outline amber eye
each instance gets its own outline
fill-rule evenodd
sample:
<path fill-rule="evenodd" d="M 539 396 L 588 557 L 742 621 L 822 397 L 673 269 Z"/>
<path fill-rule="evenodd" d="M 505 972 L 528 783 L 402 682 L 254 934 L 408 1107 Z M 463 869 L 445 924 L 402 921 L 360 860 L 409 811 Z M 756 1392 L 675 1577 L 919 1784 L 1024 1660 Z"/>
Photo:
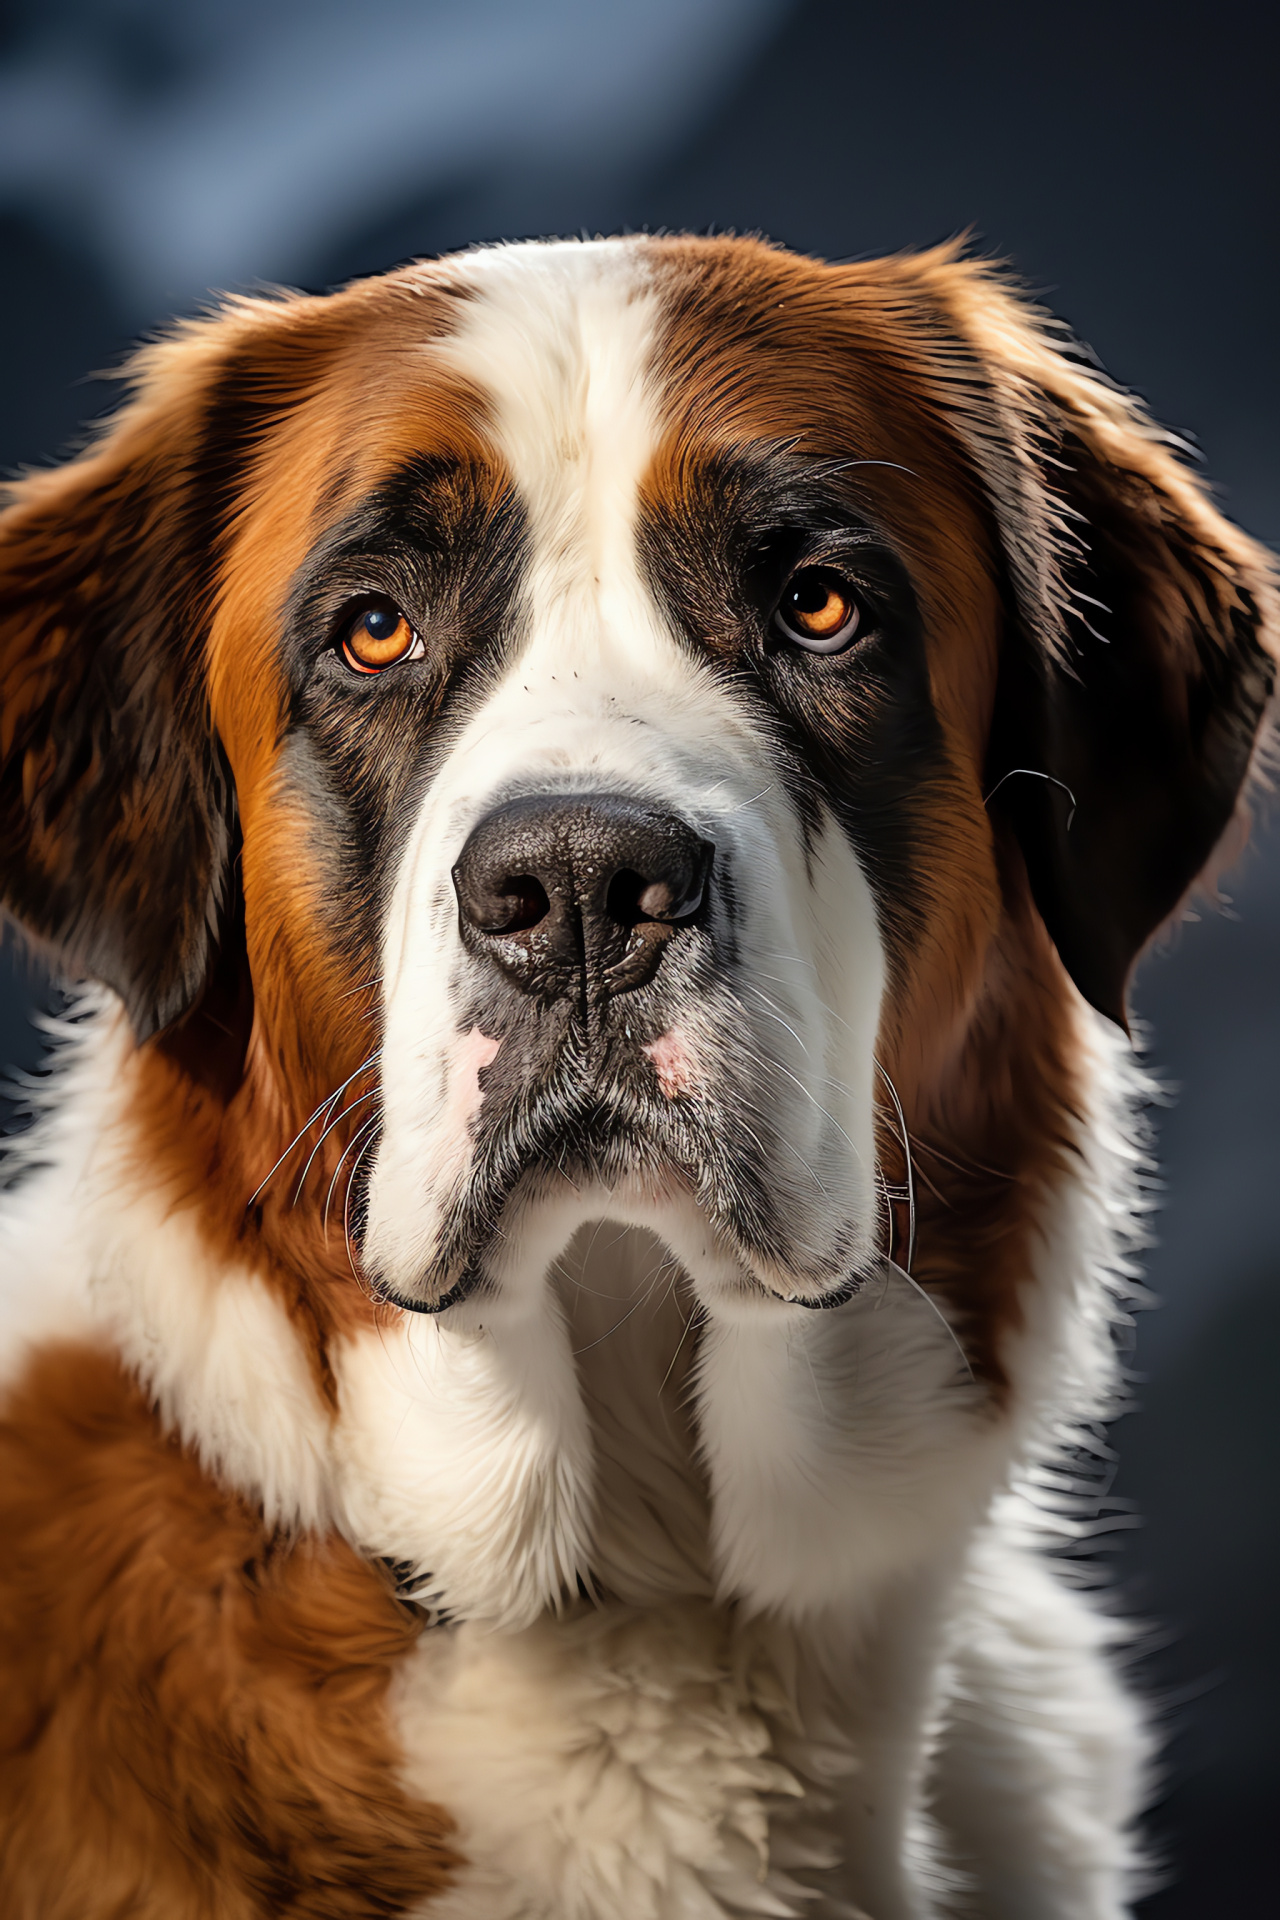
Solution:
<path fill-rule="evenodd" d="M 847 581 L 832 568 L 808 567 L 797 572 L 788 584 L 774 617 L 774 629 L 781 637 L 812 652 L 833 653 L 843 650 L 857 635 L 861 619 L 859 605 Z"/>
<path fill-rule="evenodd" d="M 347 630 L 342 645 L 343 656 L 348 666 L 360 673 L 375 674 L 420 650 L 422 645 L 407 619 L 395 607 L 375 606 L 363 610 L 356 616 Z"/>

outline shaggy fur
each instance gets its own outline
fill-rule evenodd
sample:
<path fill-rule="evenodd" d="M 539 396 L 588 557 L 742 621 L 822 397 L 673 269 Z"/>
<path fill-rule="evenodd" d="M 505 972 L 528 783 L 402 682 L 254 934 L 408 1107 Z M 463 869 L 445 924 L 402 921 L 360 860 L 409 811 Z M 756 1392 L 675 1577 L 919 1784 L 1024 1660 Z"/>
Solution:
<path fill-rule="evenodd" d="M 1144 1153 L 1124 997 L 1134 958 L 1238 830 L 1273 680 L 1276 603 L 1266 554 L 1223 521 L 1168 439 L 995 272 L 949 251 L 832 268 L 745 240 L 644 239 L 473 252 L 312 298 L 234 301 L 139 353 L 125 403 L 75 461 L 17 483 L 0 526 L 0 856 L 5 909 L 83 990 L 61 1030 L 59 1068 L 0 1210 L 0 1915 L 6 1920 L 395 1915 L 447 1920 L 1120 1919 L 1132 1894 L 1150 1739 L 1112 1661 L 1123 1634 L 1052 1558 L 1117 1390 L 1112 1331 L 1131 1291 Z"/>

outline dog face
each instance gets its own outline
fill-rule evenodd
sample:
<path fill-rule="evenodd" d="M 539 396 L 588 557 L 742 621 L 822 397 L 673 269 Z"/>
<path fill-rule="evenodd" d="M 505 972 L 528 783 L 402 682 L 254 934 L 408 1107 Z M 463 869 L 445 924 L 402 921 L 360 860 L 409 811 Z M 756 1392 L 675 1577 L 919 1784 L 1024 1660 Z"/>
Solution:
<path fill-rule="evenodd" d="M 491 446 L 485 472 L 443 466 L 440 484 L 484 500 L 487 532 L 473 528 L 444 568 L 503 580 L 502 599 L 440 714 L 405 738 L 414 771 L 378 933 L 386 1004 L 381 1128 L 368 1189 L 365 1266 L 401 1303 L 452 1301 L 503 1266 L 495 1229 L 524 1249 L 540 1230 L 560 1240 L 601 1207 L 656 1224 L 707 1287 L 822 1301 L 857 1281 L 877 1240 L 872 1065 L 885 963 L 868 869 L 839 813 L 876 800 L 876 768 L 857 745 L 875 729 L 865 708 L 898 702 L 923 740 L 934 743 L 914 596 L 897 553 L 823 478 L 760 433 L 720 448 L 664 416 L 661 299 L 629 252 L 483 255 L 470 267 L 474 304 L 439 354 L 483 395 Z M 433 614 L 420 589 L 406 614 L 382 565 L 397 529 L 364 511 L 357 539 L 407 647 L 405 677 L 424 664 Z M 860 772 L 838 797 L 811 774 L 812 735 L 833 681 L 840 746 Z M 355 686 L 344 670 L 337 697 L 378 701 L 387 682 Z M 863 693 L 850 699 L 849 669 L 861 649 Z M 425 525 L 406 552 L 433 542 Z"/>
<path fill-rule="evenodd" d="M 312 1106 L 344 1123 L 325 1159 L 370 1292 L 405 1309 L 474 1312 L 546 1268 L 581 1222 L 604 1214 L 652 1226 L 721 1308 L 838 1304 L 861 1284 L 885 1239 L 886 1089 L 924 1126 L 954 1080 L 974 1030 L 1034 978 L 1046 1006 L 1077 988 L 1117 1018 L 1133 957 L 1201 869 L 1232 817 L 1272 680 L 1257 631 L 1270 594 L 1262 556 L 1222 522 L 1129 403 L 1075 362 L 992 276 L 945 253 L 836 270 L 744 242 L 642 241 L 496 250 L 411 269 L 322 300 L 241 303 L 141 356 L 138 397 L 103 442 L 69 468 L 24 482 L 6 524 L 3 813 L 9 906 L 35 934 L 124 995 L 139 1032 L 264 1146 L 283 1147 Z"/>

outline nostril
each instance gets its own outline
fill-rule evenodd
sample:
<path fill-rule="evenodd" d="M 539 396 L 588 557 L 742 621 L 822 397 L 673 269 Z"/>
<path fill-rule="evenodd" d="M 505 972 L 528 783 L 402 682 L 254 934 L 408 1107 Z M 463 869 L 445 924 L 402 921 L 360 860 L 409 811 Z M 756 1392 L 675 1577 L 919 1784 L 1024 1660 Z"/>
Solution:
<path fill-rule="evenodd" d="M 651 879 L 632 870 L 624 869 L 612 877 L 606 897 L 606 912 L 611 920 L 626 927 L 646 921 L 671 923 L 690 917 L 701 905 L 704 894 L 710 853 L 708 848 L 707 856 L 695 863 L 693 871 L 677 877 Z"/>
<path fill-rule="evenodd" d="M 610 919 L 625 927 L 633 927 L 643 920 L 657 920 L 666 924 L 688 919 L 698 911 L 704 897 L 715 850 L 709 841 L 698 841 L 696 850 L 681 862 L 674 862 L 666 875 L 652 878 L 625 867 L 611 878 L 603 908 Z"/>
<path fill-rule="evenodd" d="M 513 876 L 503 881 L 483 903 L 481 916 L 475 923 L 480 931 L 496 934 L 508 934 L 532 929 L 544 919 L 550 910 L 550 901 L 546 890 L 536 877 L 527 874 Z"/>
<path fill-rule="evenodd" d="M 642 918 L 663 921 L 674 920 L 687 916 L 700 902 L 700 888 L 697 899 L 691 900 L 678 896 L 677 890 L 665 881 L 654 881 L 645 886 L 637 901 Z"/>
<path fill-rule="evenodd" d="M 655 888 L 642 875 L 630 870 L 622 870 L 614 875 L 609 884 L 606 897 L 606 912 L 610 919 L 623 926 L 632 926 L 645 919 L 656 917 L 645 903 L 648 895 L 666 891 L 660 887 Z"/>

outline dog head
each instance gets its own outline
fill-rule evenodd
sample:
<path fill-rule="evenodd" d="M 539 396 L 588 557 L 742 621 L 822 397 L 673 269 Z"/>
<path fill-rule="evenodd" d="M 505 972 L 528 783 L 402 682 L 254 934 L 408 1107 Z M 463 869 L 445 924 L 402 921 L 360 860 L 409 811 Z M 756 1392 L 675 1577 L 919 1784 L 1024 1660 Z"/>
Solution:
<path fill-rule="evenodd" d="M 6 907 L 68 970 L 98 976 L 124 999 L 139 1039 L 280 1149 L 310 1112 L 342 1122 L 333 1177 L 370 1290 L 401 1307 L 434 1312 L 516 1288 L 602 1211 L 654 1227 L 709 1298 L 825 1307 L 847 1298 L 870 1268 L 885 1229 L 876 1116 L 892 1084 L 918 1125 L 979 1018 L 996 1021 L 1011 977 L 1034 978 L 1045 1005 L 1077 992 L 1121 1022 L 1129 969 L 1232 824 L 1272 682 L 1266 557 L 1219 517 L 1164 438 L 991 271 L 948 252 L 831 268 L 747 241 L 639 240 L 497 249 L 409 268 L 329 297 L 235 302 L 138 356 L 131 400 L 77 461 L 17 484 L 0 545 L 0 814 Z"/>

